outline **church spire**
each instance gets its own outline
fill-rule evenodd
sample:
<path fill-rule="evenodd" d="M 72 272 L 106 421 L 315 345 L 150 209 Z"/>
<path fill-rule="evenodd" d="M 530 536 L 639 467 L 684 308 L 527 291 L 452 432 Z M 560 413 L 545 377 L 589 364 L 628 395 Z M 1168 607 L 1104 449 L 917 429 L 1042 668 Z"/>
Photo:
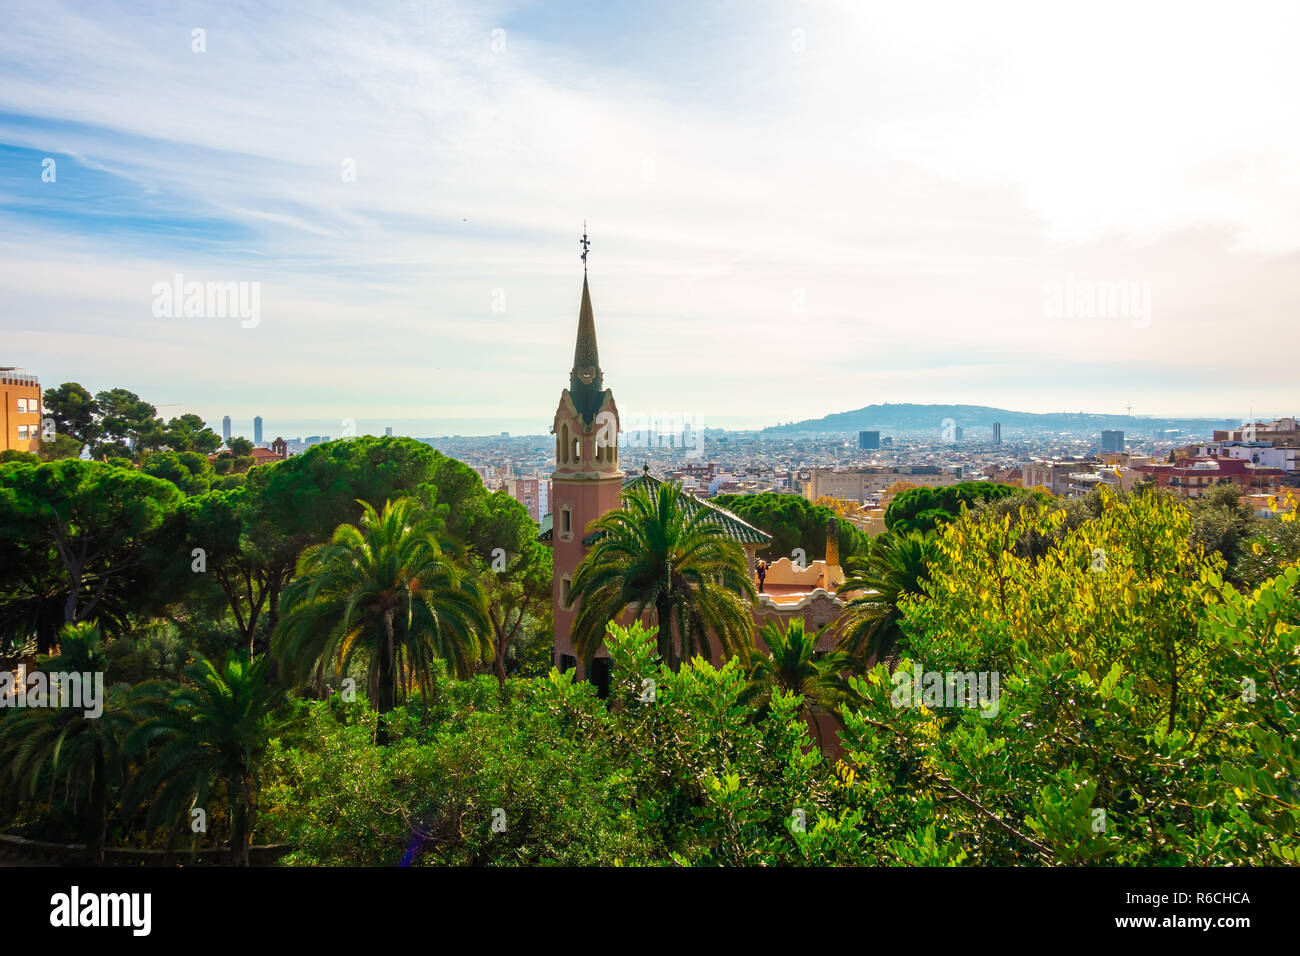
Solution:
<path fill-rule="evenodd" d="M 600 367 L 593 314 L 586 272 L 586 262 L 589 243 L 584 225 L 584 232 L 581 242 L 583 249 L 584 278 L 573 368 L 571 373 L 570 392 L 576 407 L 589 424 L 600 409 L 603 393 L 603 379 Z"/>

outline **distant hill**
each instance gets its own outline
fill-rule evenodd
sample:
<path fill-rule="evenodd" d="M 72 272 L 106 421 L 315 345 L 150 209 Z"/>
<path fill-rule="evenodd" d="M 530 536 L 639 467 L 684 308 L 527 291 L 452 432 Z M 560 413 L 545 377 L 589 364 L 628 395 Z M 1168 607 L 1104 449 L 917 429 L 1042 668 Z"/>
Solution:
<path fill-rule="evenodd" d="M 1004 436 L 1011 432 L 1098 432 L 1102 429 L 1119 429 L 1131 434 L 1145 434 L 1174 428 L 1186 433 L 1208 437 L 1213 430 L 1240 427 L 1241 421 L 1237 419 L 1173 418 L 1084 413 L 1028 413 L 977 405 L 934 405 L 885 403 L 802 421 L 767 427 L 760 433 L 766 436 L 828 434 L 856 435 L 859 430 L 879 430 L 883 435 L 898 434 L 940 433 L 945 419 L 952 419 L 956 426 L 963 428 L 966 439 L 977 439 L 976 430 L 990 429 L 995 422 L 1001 422 Z"/>

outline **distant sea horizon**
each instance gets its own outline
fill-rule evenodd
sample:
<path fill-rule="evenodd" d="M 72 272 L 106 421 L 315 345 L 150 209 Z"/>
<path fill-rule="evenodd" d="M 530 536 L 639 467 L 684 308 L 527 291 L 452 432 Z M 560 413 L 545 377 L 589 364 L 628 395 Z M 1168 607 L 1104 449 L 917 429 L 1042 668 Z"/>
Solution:
<path fill-rule="evenodd" d="M 503 419 L 491 418 L 358 418 L 351 424 L 352 434 L 384 436 L 386 427 L 392 427 L 394 435 L 420 439 L 462 437 L 499 437 L 503 431 L 513 437 L 549 435 L 552 421 L 535 418 Z M 279 436 L 291 440 L 317 436 L 333 438 L 343 437 L 349 425 L 340 419 L 284 418 L 263 415 L 263 443 L 269 443 Z M 757 430 L 770 424 L 754 425 L 742 419 L 723 418 L 716 421 L 701 417 L 698 424 L 705 428 L 719 428 L 737 431 Z M 252 420 L 232 417 L 232 436 L 253 439 Z M 217 432 L 221 432 L 221 417 L 207 419 L 208 426 Z"/>

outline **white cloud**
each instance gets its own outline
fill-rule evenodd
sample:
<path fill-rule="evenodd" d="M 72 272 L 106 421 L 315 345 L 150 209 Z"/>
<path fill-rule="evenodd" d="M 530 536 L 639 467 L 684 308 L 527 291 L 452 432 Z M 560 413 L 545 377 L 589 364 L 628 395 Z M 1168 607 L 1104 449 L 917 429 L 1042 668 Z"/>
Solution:
<path fill-rule="evenodd" d="M 611 62 L 597 41 L 569 45 L 512 29 L 515 7 L 405 4 L 390 20 L 357 5 L 251 7 L 190 4 L 161 11 L 19 4 L 0 40 L 0 112 L 40 117 L 40 124 L 0 118 L 0 141 L 78 156 L 174 212 L 232 222 L 249 236 L 203 246 L 119 241 L 68 223 L 15 221 L 0 271 L 11 302 L 4 321 L 22 363 L 48 379 L 86 378 L 229 403 L 293 404 L 316 381 L 356 404 L 501 410 L 545 422 L 567 375 L 577 301 L 576 233 L 584 217 L 593 223 L 592 280 L 607 383 L 637 408 L 674 404 L 712 416 L 783 420 L 882 401 L 960 401 L 1040 408 L 1115 406 L 1145 378 L 1159 382 L 1165 410 L 1207 413 L 1235 406 L 1247 390 L 1260 406 L 1295 402 L 1285 350 L 1251 348 L 1248 367 L 1223 368 L 1225 343 L 1287 340 L 1298 296 L 1286 257 L 1300 249 L 1300 131 L 1285 120 L 1300 70 L 1286 48 L 1298 22 L 1290 5 L 1096 4 L 1067 13 L 1050 4 L 845 4 L 724 9 L 679 44 L 645 42 L 657 58 Z M 260 329 L 157 330 L 140 321 L 136 290 L 175 272 L 264 282 L 267 318 Z M 1151 281 L 1157 316 L 1148 330 L 1087 328 L 1044 322 L 1040 287 L 1067 274 L 1098 281 Z M 207 53 L 190 52 L 191 27 L 207 29 Z M 507 27 L 505 51 L 492 52 L 491 30 Z M 1172 374 L 1187 367 L 1217 372 L 1200 381 Z M 357 182 L 341 180 L 342 161 L 355 160 Z M 494 290 L 504 290 L 508 311 L 491 312 Z M 473 370 L 418 376 L 420 361 L 432 368 Z"/>

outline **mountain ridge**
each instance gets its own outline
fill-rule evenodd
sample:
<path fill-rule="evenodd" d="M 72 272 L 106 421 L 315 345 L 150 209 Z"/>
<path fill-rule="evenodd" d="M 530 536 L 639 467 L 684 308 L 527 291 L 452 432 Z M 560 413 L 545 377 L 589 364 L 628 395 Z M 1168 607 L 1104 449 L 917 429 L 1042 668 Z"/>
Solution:
<path fill-rule="evenodd" d="M 862 430 L 879 430 L 882 434 L 895 433 L 940 432 L 947 418 L 967 432 L 972 429 L 991 429 L 995 422 L 1001 422 L 1004 435 L 1011 431 L 1073 431 L 1106 428 L 1145 433 L 1175 429 L 1186 432 L 1210 433 L 1215 429 L 1240 428 L 1241 420 L 1226 418 L 1134 416 L 1082 412 L 1032 413 L 979 405 L 884 403 L 827 415 L 821 418 L 768 426 L 760 433 L 773 435 L 843 433 L 855 433 Z"/>

